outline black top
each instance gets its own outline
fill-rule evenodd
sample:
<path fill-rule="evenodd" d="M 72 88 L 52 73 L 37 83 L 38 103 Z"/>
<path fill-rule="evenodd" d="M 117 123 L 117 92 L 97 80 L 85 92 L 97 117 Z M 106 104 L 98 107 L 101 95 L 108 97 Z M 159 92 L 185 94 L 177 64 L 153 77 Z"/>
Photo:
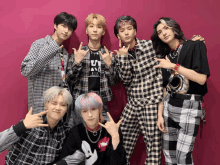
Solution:
<path fill-rule="evenodd" d="M 178 57 L 177 57 L 173 59 L 169 56 L 168 57 L 172 63 L 179 63 L 182 66 L 186 68 L 191 69 L 199 73 L 207 75 L 207 79 L 210 75 L 209 68 L 208 64 L 206 47 L 204 43 L 201 41 L 193 41 L 189 40 L 184 43 L 180 53 L 179 56 L 179 60 Z M 201 85 L 197 83 L 190 80 L 189 81 L 189 89 L 187 93 L 188 94 L 198 94 L 204 96 L 207 92 L 207 84 Z M 162 69 L 163 79 L 163 87 L 166 87 L 168 83 L 168 80 L 171 74 L 171 72 L 167 69 Z M 178 62 L 177 61 L 178 58 Z"/>
<path fill-rule="evenodd" d="M 87 130 L 87 133 L 85 127 L 82 123 L 78 125 L 73 127 L 70 132 L 63 146 L 62 151 L 60 156 L 60 160 L 69 155 L 71 155 L 77 150 L 79 150 L 84 153 L 86 157 L 86 161 L 90 162 L 91 165 L 125 165 L 126 163 L 126 153 L 124 147 L 123 148 L 122 135 L 120 131 L 119 132 L 120 138 L 120 142 L 115 150 L 113 150 L 111 135 L 107 132 L 105 128 L 102 127 L 101 134 L 100 136 L 100 130 L 98 131 L 96 136 L 94 136 L 91 132 Z M 92 143 L 91 140 L 94 142 L 97 141 L 96 143 Z M 88 137 L 89 134 L 89 139 Z"/>

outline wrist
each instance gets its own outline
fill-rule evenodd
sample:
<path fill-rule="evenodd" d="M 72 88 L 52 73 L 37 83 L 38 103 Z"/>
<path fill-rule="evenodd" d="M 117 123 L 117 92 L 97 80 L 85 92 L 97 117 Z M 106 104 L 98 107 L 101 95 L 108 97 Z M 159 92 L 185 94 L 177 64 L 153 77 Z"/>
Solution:
<path fill-rule="evenodd" d="M 116 133 L 112 136 L 112 139 L 119 139 L 119 135 L 120 134 Z"/>
<path fill-rule="evenodd" d="M 175 71 L 177 71 L 180 66 L 180 64 L 176 63 L 173 69 Z"/>
<path fill-rule="evenodd" d="M 176 64 L 172 63 L 171 62 L 170 69 L 174 70 L 173 69 L 175 68 Z"/>

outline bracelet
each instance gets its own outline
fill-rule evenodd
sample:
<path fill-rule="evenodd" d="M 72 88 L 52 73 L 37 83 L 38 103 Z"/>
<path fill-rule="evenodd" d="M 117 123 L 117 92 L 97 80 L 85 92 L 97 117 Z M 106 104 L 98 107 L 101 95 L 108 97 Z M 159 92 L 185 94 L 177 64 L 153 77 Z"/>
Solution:
<path fill-rule="evenodd" d="M 179 69 L 180 64 L 176 63 L 176 64 L 173 70 L 176 71 L 177 71 L 178 67 Z"/>

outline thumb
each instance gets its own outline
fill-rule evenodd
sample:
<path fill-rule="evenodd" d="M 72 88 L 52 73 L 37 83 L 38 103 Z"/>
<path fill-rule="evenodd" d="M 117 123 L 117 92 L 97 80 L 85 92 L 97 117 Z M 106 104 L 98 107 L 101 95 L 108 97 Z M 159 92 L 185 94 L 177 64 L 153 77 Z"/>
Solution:
<path fill-rule="evenodd" d="M 118 126 L 119 127 L 123 120 L 124 119 L 120 119 L 117 124 Z"/>
<path fill-rule="evenodd" d="M 117 50 L 113 50 L 115 51 L 117 55 L 119 55 L 119 51 Z"/>
<path fill-rule="evenodd" d="M 110 55 L 111 59 L 113 55 L 113 52 L 111 52 Z"/>
<path fill-rule="evenodd" d="M 74 48 L 72 48 L 75 54 L 76 50 L 75 48 Z"/>
<path fill-rule="evenodd" d="M 33 111 L 32 106 L 28 112 L 29 116 L 30 114 L 31 116 Z"/>

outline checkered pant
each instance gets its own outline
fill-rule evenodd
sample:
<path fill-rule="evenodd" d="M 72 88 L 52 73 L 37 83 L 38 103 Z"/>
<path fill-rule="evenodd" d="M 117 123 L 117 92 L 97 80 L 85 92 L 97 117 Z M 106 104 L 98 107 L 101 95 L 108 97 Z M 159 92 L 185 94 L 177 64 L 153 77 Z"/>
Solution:
<path fill-rule="evenodd" d="M 144 141 L 146 145 L 147 159 L 146 158 L 145 164 L 150 165 L 159 165 L 161 162 L 162 139 L 162 135 L 156 125 L 157 119 L 157 114 L 158 108 L 157 104 L 148 105 L 144 104 L 141 104 L 133 101 L 129 101 L 126 105 L 122 113 L 121 117 L 123 120 L 120 126 L 121 126 L 121 130 L 123 135 L 123 139 L 124 145 L 127 155 L 126 154 L 128 165 L 129 165 L 129 159 L 135 146 L 138 137 L 140 132 L 140 130 L 144 138 Z"/>
<path fill-rule="evenodd" d="M 165 157 L 166 165 L 193 165 L 192 153 L 195 141 L 196 135 L 198 134 L 198 130 L 200 122 L 200 118 L 202 114 L 200 101 L 196 101 L 191 98 L 190 100 L 179 99 L 171 97 L 170 94 L 167 94 L 164 104 L 164 115 L 165 127 L 167 131 L 167 132 L 163 134 L 163 152 Z"/>

